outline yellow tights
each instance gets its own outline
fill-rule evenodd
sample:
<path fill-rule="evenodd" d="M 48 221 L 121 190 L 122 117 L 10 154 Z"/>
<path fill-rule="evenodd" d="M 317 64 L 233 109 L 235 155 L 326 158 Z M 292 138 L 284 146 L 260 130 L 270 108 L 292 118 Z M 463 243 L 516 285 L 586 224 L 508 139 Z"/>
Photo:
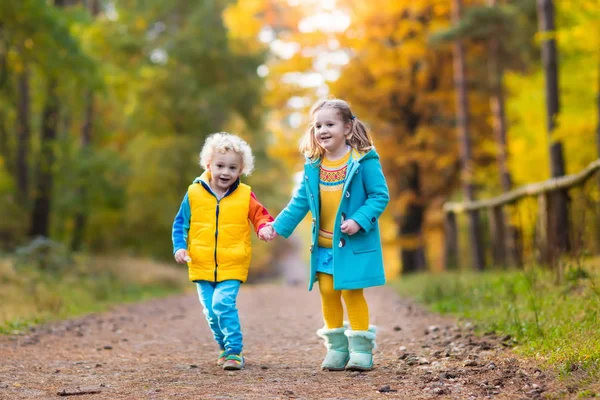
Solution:
<path fill-rule="evenodd" d="M 341 298 L 342 296 L 347 309 L 348 317 L 352 330 L 367 331 L 369 326 L 369 315 L 368 306 L 363 293 L 363 289 L 349 290 L 334 290 L 333 285 L 333 275 L 322 273 L 317 273 L 322 303 L 322 311 L 324 320 L 327 328 L 331 329 L 343 327 L 343 310 Z"/>

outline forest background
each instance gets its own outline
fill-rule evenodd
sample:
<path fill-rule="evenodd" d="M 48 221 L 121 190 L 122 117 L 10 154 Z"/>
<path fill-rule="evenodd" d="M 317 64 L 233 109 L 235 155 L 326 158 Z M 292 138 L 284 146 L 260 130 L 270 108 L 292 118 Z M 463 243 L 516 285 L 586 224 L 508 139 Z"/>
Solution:
<path fill-rule="evenodd" d="M 402 267 L 401 252 L 418 251 L 419 258 L 404 270 L 442 270 L 444 242 L 442 203 L 462 199 L 452 60 L 451 2 L 434 0 L 403 1 L 215 0 L 198 2 L 147 0 L 25 0 L 17 2 L 5 1 L 0 5 L 0 249 L 9 253 L 42 235 L 70 250 L 167 260 L 171 258 L 170 224 L 188 185 L 199 173 L 198 154 L 204 139 L 210 132 L 231 131 L 245 137 L 255 149 L 258 168 L 248 181 L 274 215 L 284 206 L 294 185 L 292 176 L 304 163 L 296 147 L 307 125 L 309 106 L 318 98 L 331 95 L 349 101 L 358 117 L 370 126 L 385 169 L 393 199 L 382 220 L 389 277 L 396 276 Z M 504 191 L 496 158 L 505 152 L 511 187 L 550 178 L 549 138 L 545 128 L 544 81 L 534 0 L 497 2 L 465 1 L 466 47 L 474 184 L 481 199 Z M 599 156 L 595 140 L 598 118 L 599 27 L 600 5 L 594 0 L 564 0 L 556 3 L 556 15 L 561 104 L 553 139 L 563 142 L 566 173 L 577 172 Z M 501 149 L 493 134 L 488 50 L 490 38 L 500 42 L 505 93 L 506 149 Z M 535 211 L 525 201 L 511 218 L 518 219 L 523 239 L 535 235 Z M 267 274 L 277 251 L 259 244 L 254 272 Z M 597 254 L 598 242 L 590 239 L 585 247 Z M 588 189 L 586 198 L 597 201 L 598 192 Z"/>

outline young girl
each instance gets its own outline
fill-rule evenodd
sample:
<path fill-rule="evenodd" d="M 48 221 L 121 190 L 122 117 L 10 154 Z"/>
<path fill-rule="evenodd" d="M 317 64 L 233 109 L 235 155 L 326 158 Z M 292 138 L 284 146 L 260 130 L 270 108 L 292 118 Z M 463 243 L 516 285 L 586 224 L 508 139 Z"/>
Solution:
<path fill-rule="evenodd" d="M 196 283 L 198 294 L 207 321 L 220 350 L 217 363 L 227 370 L 238 370 L 244 367 L 242 335 L 236 302 L 240 284 L 246 281 L 251 257 L 251 221 L 260 239 L 266 239 L 273 230 L 265 225 L 274 220 L 256 198 L 250 187 L 240 182 L 240 174 L 248 175 L 253 171 L 254 160 L 250 146 L 240 138 L 229 133 L 221 132 L 208 136 L 200 155 L 200 164 L 206 171 L 190 185 L 174 221 L 172 232 L 174 258 L 179 263 L 187 263 L 190 280 Z"/>
<path fill-rule="evenodd" d="M 309 289 L 318 281 L 322 303 L 322 310 L 325 326 L 316 332 L 324 339 L 327 353 L 321 367 L 325 370 L 371 370 L 373 363 L 372 351 L 375 346 L 375 327 L 369 324 L 368 306 L 363 293 L 363 288 L 385 284 L 378 220 L 389 201 L 388 189 L 377 153 L 363 123 L 356 118 L 345 101 L 334 99 L 316 102 L 311 111 L 311 124 L 303 139 L 300 149 L 307 159 L 301 184 L 286 208 L 281 212 L 272 225 L 273 231 L 270 236 L 277 234 L 288 237 L 309 211 L 312 215 L 311 271 Z M 346 306 L 350 327 L 343 323 L 342 297 Z"/>

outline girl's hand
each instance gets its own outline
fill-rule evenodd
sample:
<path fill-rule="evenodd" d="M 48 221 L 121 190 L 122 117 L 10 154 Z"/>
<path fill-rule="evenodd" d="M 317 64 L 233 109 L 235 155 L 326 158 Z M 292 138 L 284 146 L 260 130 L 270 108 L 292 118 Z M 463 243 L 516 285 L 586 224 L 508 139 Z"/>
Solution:
<path fill-rule="evenodd" d="M 347 219 L 342 223 L 341 227 L 341 231 L 346 234 L 348 235 L 352 235 L 358 232 L 361 228 L 361 227 L 358 223 L 351 219 Z"/>
<path fill-rule="evenodd" d="M 174 257 L 177 263 L 185 264 L 186 263 L 191 261 L 191 259 L 186 249 L 178 249 L 174 255 Z"/>

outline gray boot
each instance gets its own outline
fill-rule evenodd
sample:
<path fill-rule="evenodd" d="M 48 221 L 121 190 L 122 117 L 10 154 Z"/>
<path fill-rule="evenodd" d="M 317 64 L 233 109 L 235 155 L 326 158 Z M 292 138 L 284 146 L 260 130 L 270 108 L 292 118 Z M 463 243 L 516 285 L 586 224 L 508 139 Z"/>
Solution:
<path fill-rule="evenodd" d="M 347 327 L 342 327 L 340 328 L 329 329 L 325 328 L 320 329 L 316 332 L 319 337 L 323 338 L 327 349 L 327 353 L 321 366 L 322 370 L 337 371 L 344 370 L 349 358 L 348 344 L 348 340 L 345 334 Z"/>
<path fill-rule="evenodd" d="M 347 330 L 345 333 L 348 338 L 349 344 L 350 358 L 346 366 L 345 370 L 366 371 L 371 370 L 373 365 L 373 351 L 376 347 L 375 339 L 376 337 L 376 326 L 370 325 L 368 331 L 363 331 Z"/>

